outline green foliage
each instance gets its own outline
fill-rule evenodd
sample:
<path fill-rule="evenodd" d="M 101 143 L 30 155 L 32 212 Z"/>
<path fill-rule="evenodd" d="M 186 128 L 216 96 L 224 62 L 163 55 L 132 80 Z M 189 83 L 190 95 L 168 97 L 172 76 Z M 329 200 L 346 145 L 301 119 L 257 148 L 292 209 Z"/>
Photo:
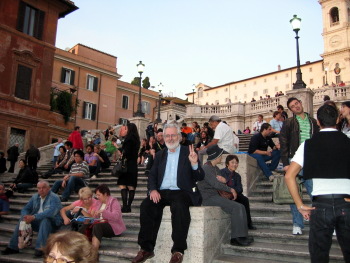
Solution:
<path fill-rule="evenodd" d="M 56 111 L 63 115 L 63 117 L 66 124 L 69 120 L 73 112 L 77 112 L 76 111 L 79 105 L 79 101 L 76 97 L 75 105 L 73 105 L 73 96 L 70 92 L 64 91 L 52 90 L 50 98 L 50 102 L 51 108 L 52 111 Z"/>
<path fill-rule="evenodd" d="M 140 86 L 140 78 L 139 77 L 135 77 L 131 82 L 131 84 L 136 86 Z"/>
<path fill-rule="evenodd" d="M 142 82 L 142 84 L 143 88 L 147 89 L 151 86 L 150 85 L 149 77 L 146 77 Z"/>

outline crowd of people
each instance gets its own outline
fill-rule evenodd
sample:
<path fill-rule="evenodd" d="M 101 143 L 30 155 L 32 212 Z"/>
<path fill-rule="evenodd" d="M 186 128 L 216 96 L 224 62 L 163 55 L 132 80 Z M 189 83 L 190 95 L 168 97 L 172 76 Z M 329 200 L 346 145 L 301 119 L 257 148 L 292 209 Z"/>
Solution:
<path fill-rule="evenodd" d="M 139 263 L 153 257 L 164 206 L 170 206 L 172 225 L 172 243 L 170 263 L 182 262 L 187 245 L 187 237 L 191 218 L 189 206 L 218 206 L 231 217 L 230 244 L 234 246 L 250 246 L 254 241 L 247 230 L 256 230 L 250 211 L 249 198 L 244 195 L 241 177 L 236 171 L 239 165 L 238 142 L 232 128 L 214 114 L 202 127 L 195 121 L 190 127 L 184 122 L 180 127 L 176 122 L 166 123 L 162 129 L 150 122 L 146 130 L 147 138 L 140 138 L 135 124 L 128 123 L 120 128 L 116 136 L 114 128 L 110 127 L 104 132 L 106 142 L 91 140 L 84 148 L 78 126 L 65 143 L 59 138 L 53 155 L 54 167 L 42 176 L 44 180 L 57 173 L 65 173 L 62 178 L 55 181 L 51 188 L 47 181 L 38 179 L 35 172 L 40 156 L 32 145 L 24 158 L 19 161 L 20 172 L 9 187 L 14 191 L 23 192 L 36 185 L 37 191 L 21 211 L 21 219 L 16 227 L 8 246 L 2 253 L 7 254 L 19 253 L 18 237 L 21 220 L 28 224 L 39 234 L 35 245 L 35 256 L 44 256 L 48 262 L 53 262 L 59 258 L 77 262 L 96 262 L 97 254 L 103 237 L 117 237 L 126 230 L 122 215 L 130 212 L 137 186 L 138 167 L 145 167 L 148 178 L 148 194 L 142 202 L 140 209 L 140 231 L 138 237 L 139 251 L 132 262 Z M 275 179 L 277 166 L 282 162 L 288 187 L 295 201 L 290 207 L 293 225 L 292 235 L 303 235 L 304 219 L 310 220 L 310 253 L 312 262 L 327 262 L 332 235 L 334 229 L 346 261 L 350 260 L 348 218 L 342 219 L 343 213 L 328 214 L 322 229 L 314 222 L 320 218 L 314 211 L 318 209 L 342 211 L 350 208 L 350 167 L 344 156 L 339 156 L 339 148 L 345 153 L 350 150 L 350 101 L 343 102 L 340 111 L 332 101 L 326 100 L 317 113 L 317 120 L 304 111 L 302 103 L 298 98 L 290 97 L 286 106 L 292 115 L 289 119 L 282 105 L 278 106 L 268 124 L 260 114 L 251 131 L 247 126 L 243 133 L 253 133 L 249 145 L 248 154 L 256 160 L 264 176 L 272 183 Z M 88 187 L 87 181 L 98 177 L 101 170 L 110 167 L 112 160 L 127 159 L 126 171 L 119 174 L 117 185 L 120 189 L 122 205 L 113 197 L 107 185 L 99 185 L 93 190 Z M 295 179 L 298 175 L 313 203 L 313 207 L 305 206 L 297 193 Z M 0 216 L 9 213 L 9 197 L 4 184 L 0 184 Z M 76 250 L 69 252 L 70 241 L 61 241 L 72 233 L 72 237 L 91 249 L 87 252 L 79 252 L 82 248 L 76 245 Z M 78 217 L 94 218 L 94 223 L 78 224 Z M 69 201 L 72 192 L 78 193 L 79 199 L 63 207 Z M 8 155 L 18 158 L 14 144 Z M 223 170 L 219 168 L 223 154 L 227 154 Z M 328 160 L 342 160 L 341 164 L 327 165 Z M 323 163 L 315 170 L 321 159 Z M 320 147 L 326 142 L 326 149 Z M 0 160 L 5 156 L 1 153 Z M 338 172 L 333 174 L 333 168 Z"/>

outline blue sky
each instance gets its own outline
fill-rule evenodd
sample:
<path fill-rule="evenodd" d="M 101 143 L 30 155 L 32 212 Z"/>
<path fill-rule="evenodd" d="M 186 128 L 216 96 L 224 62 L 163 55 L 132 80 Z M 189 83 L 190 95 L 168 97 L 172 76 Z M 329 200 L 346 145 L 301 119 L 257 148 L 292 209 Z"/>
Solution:
<path fill-rule="evenodd" d="M 59 20 L 56 46 L 62 49 L 81 43 L 118 57 L 117 65 L 119 74 L 123 75 L 121 80 L 129 82 L 138 75 L 136 65 L 141 59 L 145 65 L 144 77 L 149 76 L 152 86 L 157 87 L 160 82 L 164 85 L 163 90 L 167 93 L 172 92 L 174 96 L 185 98 L 185 93 L 192 92 L 192 85 L 200 82 L 210 86 L 215 86 L 275 71 L 279 64 L 283 68 L 296 66 L 296 54 L 295 35 L 289 21 L 296 13 L 302 20 L 300 35 L 300 63 L 319 60 L 323 50 L 321 7 L 317 0 L 251 0 L 247 1 L 229 0 L 102 0 L 73 0 L 80 9 Z"/>

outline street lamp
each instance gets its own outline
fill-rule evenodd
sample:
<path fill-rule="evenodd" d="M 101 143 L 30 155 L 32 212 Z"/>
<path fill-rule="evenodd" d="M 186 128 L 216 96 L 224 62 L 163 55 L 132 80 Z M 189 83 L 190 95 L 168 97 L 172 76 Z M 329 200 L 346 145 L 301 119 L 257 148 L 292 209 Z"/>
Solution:
<path fill-rule="evenodd" d="M 192 102 L 194 105 L 194 94 L 195 86 L 197 85 L 193 84 L 192 86 L 193 88 L 192 89 L 193 93 Z"/>
<path fill-rule="evenodd" d="M 328 86 L 328 82 L 327 77 L 328 68 L 326 66 L 325 71 L 325 86 Z"/>
<path fill-rule="evenodd" d="M 159 89 L 163 87 L 163 85 L 161 82 L 158 86 L 159 90 L 159 96 L 158 107 L 158 111 L 157 116 L 156 123 L 161 123 L 162 121 L 160 117 L 160 113 L 161 99 L 162 93 L 161 95 L 161 91 L 163 90 Z"/>
<path fill-rule="evenodd" d="M 298 31 L 300 30 L 301 20 L 301 19 L 296 16 L 298 15 L 294 15 L 290 22 L 292 26 L 293 30 L 296 34 L 296 40 L 297 58 L 297 69 L 296 76 L 297 80 L 296 81 L 293 85 L 293 89 L 299 89 L 306 88 L 306 84 L 304 83 L 302 79 L 302 75 L 300 67 L 299 47 L 299 41 Z"/>
<path fill-rule="evenodd" d="M 141 94 L 141 88 L 142 78 L 142 74 L 144 70 L 145 65 L 141 63 L 143 62 L 141 60 L 137 66 L 138 72 L 140 75 L 140 80 L 138 101 L 138 105 L 137 110 L 134 115 L 136 117 L 145 117 L 145 115 L 142 111 Z"/>

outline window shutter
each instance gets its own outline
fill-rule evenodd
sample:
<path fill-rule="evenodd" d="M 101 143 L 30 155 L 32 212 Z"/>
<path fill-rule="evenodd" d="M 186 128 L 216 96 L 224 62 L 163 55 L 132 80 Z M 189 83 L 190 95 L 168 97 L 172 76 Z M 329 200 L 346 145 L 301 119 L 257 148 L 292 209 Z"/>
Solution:
<path fill-rule="evenodd" d="M 96 92 L 97 90 L 98 82 L 98 78 L 94 77 L 93 90 L 94 91 Z"/>
<path fill-rule="evenodd" d="M 87 104 L 84 100 L 83 105 L 83 113 L 82 116 L 84 120 L 86 117 L 86 113 L 85 115 L 86 111 Z"/>
<path fill-rule="evenodd" d="M 38 10 L 38 14 L 36 19 L 37 23 L 36 24 L 36 28 L 34 33 L 34 37 L 35 37 L 40 40 L 42 40 L 42 38 L 44 27 L 45 12 Z"/>
<path fill-rule="evenodd" d="M 16 83 L 15 96 L 22 99 L 29 100 L 30 98 L 31 83 L 32 75 L 32 69 L 22 65 L 18 65 L 17 76 Z"/>
<path fill-rule="evenodd" d="M 23 32 L 24 20 L 25 11 L 26 5 L 25 3 L 21 1 L 19 4 L 18 17 L 17 26 L 17 30 Z"/>
<path fill-rule="evenodd" d="M 61 83 L 64 83 L 65 81 L 66 69 L 62 67 L 61 74 Z"/>
<path fill-rule="evenodd" d="M 96 104 L 92 104 L 92 109 L 91 120 L 95 120 L 96 118 Z"/>
<path fill-rule="evenodd" d="M 75 71 L 71 70 L 71 76 L 70 81 L 70 85 L 74 85 L 75 75 Z"/>

